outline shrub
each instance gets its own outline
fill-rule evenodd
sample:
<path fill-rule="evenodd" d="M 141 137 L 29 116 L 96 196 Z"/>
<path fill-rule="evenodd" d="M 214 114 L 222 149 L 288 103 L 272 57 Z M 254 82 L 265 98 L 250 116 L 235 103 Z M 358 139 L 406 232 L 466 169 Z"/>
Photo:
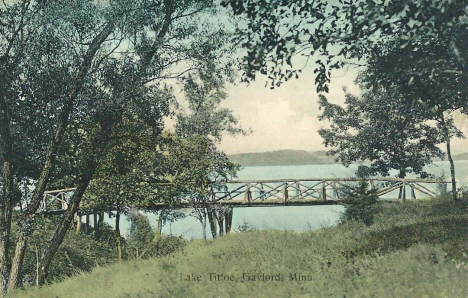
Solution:
<path fill-rule="evenodd" d="M 343 201 L 345 208 L 342 218 L 342 222 L 352 220 L 361 221 L 367 225 L 371 225 L 374 220 L 374 216 L 379 212 L 378 204 L 378 200 L 377 191 L 374 189 L 369 189 L 366 181 L 362 181 L 364 182 L 359 182 L 358 186 L 353 187 L 349 187 L 349 190 L 347 192 L 347 197 Z"/>
<path fill-rule="evenodd" d="M 181 237 L 160 235 L 155 242 L 155 232 L 150 225 L 147 217 L 143 215 L 134 215 L 131 219 L 132 221 L 130 235 L 125 242 L 125 248 L 127 259 L 146 259 L 154 257 L 164 256 L 179 250 L 183 248 L 187 241 Z"/>
<path fill-rule="evenodd" d="M 50 282 L 62 280 L 79 272 L 92 270 L 95 266 L 111 264 L 115 260 L 114 243 L 100 239 L 96 240 L 94 235 L 87 235 L 83 233 L 77 234 L 72 228 L 66 235 L 50 266 L 48 278 Z M 51 218 L 38 218 L 36 222 L 37 227 L 30 237 L 25 255 L 22 271 L 22 281 L 24 285 L 34 283 L 33 277 L 37 269 L 37 262 L 40 257 L 44 243 L 46 243 L 55 230 L 57 222 L 59 218 L 53 217 Z M 16 239 L 17 228 L 12 228 L 12 239 Z M 104 225 L 102 229 L 107 230 L 111 229 L 108 225 Z M 12 244 L 10 254 L 14 253 Z"/>
<path fill-rule="evenodd" d="M 237 231 L 242 233 L 243 232 L 251 231 L 252 229 L 251 225 L 245 220 L 245 217 L 244 220 L 242 224 L 238 226 Z"/>

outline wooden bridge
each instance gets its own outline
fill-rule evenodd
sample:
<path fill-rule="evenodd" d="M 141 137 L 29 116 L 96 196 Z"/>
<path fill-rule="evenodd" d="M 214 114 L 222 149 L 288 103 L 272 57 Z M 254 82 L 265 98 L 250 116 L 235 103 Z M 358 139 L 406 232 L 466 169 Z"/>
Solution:
<path fill-rule="evenodd" d="M 311 205 L 329 205 L 342 203 L 343 199 L 352 195 L 354 186 L 361 182 L 367 183 L 369 187 L 375 189 L 378 197 L 382 200 L 401 200 L 433 197 L 438 196 L 437 185 L 442 185 L 446 188 L 448 181 L 433 179 L 374 178 L 368 179 L 337 178 L 313 178 L 309 179 L 288 179 L 266 180 L 236 180 L 213 184 L 211 196 L 202 202 L 195 202 L 188 200 L 182 200 L 172 205 L 165 202 L 154 202 L 149 205 L 136 207 L 136 208 L 157 210 L 165 208 L 191 208 L 202 205 L 206 206 L 221 205 L 235 207 Z M 59 214 L 64 213 L 68 205 L 68 201 L 76 188 L 46 191 L 38 212 L 42 213 Z M 90 210 L 80 210 L 81 215 L 96 211 Z"/>

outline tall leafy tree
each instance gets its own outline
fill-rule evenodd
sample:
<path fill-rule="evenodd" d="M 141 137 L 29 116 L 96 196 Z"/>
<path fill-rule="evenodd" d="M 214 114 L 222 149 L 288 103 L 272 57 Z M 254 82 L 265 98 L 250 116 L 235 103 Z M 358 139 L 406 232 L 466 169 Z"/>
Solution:
<path fill-rule="evenodd" d="M 388 86 L 396 84 L 405 89 L 400 91 L 410 101 L 420 101 L 425 103 L 425 109 L 437 110 L 439 121 L 444 122 L 444 113 L 459 110 L 466 111 L 467 47 L 468 21 L 467 2 L 458 0 L 374 1 L 370 0 L 330 1 L 280 1 L 227 0 L 222 3 L 232 8 L 235 13 L 245 17 L 247 25 L 239 31 L 239 40 L 248 50 L 242 62 L 245 70 L 244 79 L 248 81 L 254 79 L 257 72 L 268 75 L 272 88 L 300 73 L 305 61 L 294 58 L 301 55 L 315 62 L 315 81 L 318 92 L 327 92 L 332 70 L 356 65 L 360 66 L 373 67 L 377 56 L 380 69 L 379 75 L 374 77 L 374 84 Z M 453 196 L 456 197 L 455 169 L 450 154 L 450 145 L 448 141 L 447 149 L 451 167 Z M 449 136 L 449 130 L 444 135 Z"/>
<path fill-rule="evenodd" d="M 176 135 L 168 135 L 167 142 L 165 146 L 167 169 L 163 177 L 169 178 L 171 184 L 162 188 L 162 192 L 170 193 L 174 205 L 183 200 L 188 202 L 194 209 L 193 216 L 199 220 L 202 226 L 203 238 L 206 239 L 206 228 L 208 212 L 209 212 L 207 204 L 213 199 L 213 191 L 224 187 L 222 182 L 228 180 L 237 174 L 239 166 L 229 161 L 226 155 L 218 150 L 215 143 L 209 138 L 203 135 L 196 135 L 185 138 L 181 138 Z"/>
<path fill-rule="evenodd" d="M 398 178 L 403 178 L 409 173 L 413 172 L 424 177 L 428 175 L 423 171 L 423 167 L 432 162 L 432 158 L 442 158 L 443 153 L 437 145 L 445 140 L 439 127 L 428 124 L 426 119 L 413 111 L 419 108 L 416 104 L 410 105 L 397 90 L 374 86 L 369 89 L 365 89 L 362 95 L 356 96 L 346 93 L 345 107 L 327 102 L 325 96 L 320 96 L 320 106 L 324 110 L 319 119 L 332 121 L 330 127 L 320 129 L 319 134 L 323 137 L 325 146 L 333 148 L 328 153 L 346 166 L 357 161 L 371 161 L 370 168 L 372 174 L 388 175 L 390 170 L 398 170 Z"/>
<path fill-rule="evenodd" d="M 152 3 L 144 1 L 117 1 L 98 3 L 92 1 L 38 2 L 23 1 L 23 8 L 33 16 L 29 18 L 16 17 L 20 20 L 27 20 L 24 30 L 14 29 L 18 33 L 33 32 L 24 47 L 8 42 L 10 35 L 5 33 L 6 49 L 25 54 L 21 65 L 21 74 L 15 77 L 18 88 L 8 103 L 10 113 L 16 102 L 24 99 L 29 103 L 34 103 L 26 114 L 31 119 L 35 111 L 40 111 L 40 121 L 32 123 L 44 138 L 37 138 L 36 146 L 39 150 L 40 165 L 32 196 L 28 201 L 23 216 L 9 283 L 10 289 L 17 284 L 28 236 L 33 228 L 33 223 L 44 192 L 52 179 L 61 175 L 54 170 L 57 165 L 58 157 L 74 150 L 61 150 L 66 143 L 76 150 L 76 155 L 68 154 L 69 162 L 62 162 L 61 173 L 67 173 L 66 165 L 72 165 L 74 172 L 70 180 L 76 182 L 77 190 L 71 199 L 67 212 L 62 218 L 53 236 L 43 249 L 39 277 L 40 284 L 44 282 L 50 262 L 70 225 L 71 221 L 94 174 L 107 150 L 112 147 L 111 141 L 126 119 L 143 123 L 157 134 L 161 127 L 161 116 L 167 113 L 164 107 L 165 98 L 159 98 L 165 80 L 204 68 L 211 67 L 213 77 L 222 74 L 218 56 L 224 50 L 217 42 L 228 37 L 222 30 L 212 30 L 199 21 L 200 14 L 213 14 L 212 1 L 189 1 L 177 2 L 166 0 Z M 23 143 L 23 139 L 19 138 L 17 143 Z"/>
<path fill-rule="evenodd" d="M 418 102 L 419 108 L 414 113 L 422 114 L 426 118 L 437 122 L 440 127 L 446 146 L 446 151 L 449 162 L 452 182 L 452 197 L 456 199 L 456 190 L 455 166 L 451 152 L 451 137 L 464 137 L 462 133 L 455 128 L 450 115 L 456 111 L 467 113 L 467 87 L 463 73 L 453 69 L 460 64 L 459 58 L 453 50 L 447 46 L 443 39 L 425 36 L 417 37 L 410 46 L 404 40 L 394 39 L 377 44 L 368 59 L 368 69 L 365 80 L 367 85 L 378 84 L 395 88 L 405 97 L 408 102 Z M 441 67 L 431 67 L 437 64 Z M 391 67 L 392 71 L 387 71 Z"/>
<path fill-rule="evenodd" d="M 379 3 L 372 0 L 305 1 L 301 0 L 285 1 L 225 0 L 222 5 L 230 7 L 237 14 L 245 18 L 246 25 L 239 29 L 239 41 L 248 51 L 243 60 L 246 80 L 254 79 L 257 72 L 268 75 L 274 87 L 298 74 L 303 66 L 303 61 L 293 60 L 297 56 L 306 56 L 316 63 L 316 81 L 318 91 L 327 91 L 332 70 L 353 64 L 360 60 L 364 63 L 373 46 L 383 40 L 396 38 L 402 40 L 405 46 L 413 47 L 418 43 L 421 36 L 443 40 L 458 62 L 453 64 L 435 63 L 426 67 L 432 70 L 442 69 L 448 73 L 455 72 L 466 75 L 467 47 L 466 39 L 468 20 L 466 10 L 467 2 L 459 0 L 447 0 L 383 1 Z"/>

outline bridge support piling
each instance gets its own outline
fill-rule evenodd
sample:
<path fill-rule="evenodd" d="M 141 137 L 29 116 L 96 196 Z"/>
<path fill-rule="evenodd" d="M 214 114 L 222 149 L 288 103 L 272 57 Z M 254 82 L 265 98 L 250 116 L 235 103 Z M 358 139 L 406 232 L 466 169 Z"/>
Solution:
<path fill-rule="evenodd" d="M 207 211 L 208 219 L 213 239 L 214 237 L 215 239 L 218 235 L 217 231 L 218 231 L 217 225 L 217 221 L 216 212 L 214 208 L 209 208 L 208 206 Z"/>
<path fill-rule="evenodd" d="M 226 229 L 226 234 L 229 234 L 231 231 L 232 226 L 233 208 L 231 207 L 226 210 L 225 220 L 226 224 L 225 223 Z"/>
<path fill-rule="evenodd" d="M 98 224 L 97 211 L 95 210 L 93 210 L 93 228 L 95 233 L 96 233 Z"/>
<path fill-rule="evenodd" d="M 79 234 L 80 233 L 82 220 L 81 219 L 81 214 L 80 216 L 77 212 L 76 217 L 76 234 Z"/>
<path fill-rule="evenodd" d="M 322 200 L 325 201 L 327 200 L 326 190 L 326 186 L 325 181 L 321 182 L 323 183 L 322 186 Z"/>
<path fill-rule="evenodd" d="M 225 214 L 224 214 L 220 216 L 217 216 L 219 236 L 221 237 L 224 236 L 225 233 L 224 232 Z"/>
<path fill-rule="evenodd" d="M 252 199 L 251 186 L 249 183 L 246 188 L 245 196 L 244 197 L 244 201 L 248 203 L 249 207 Z"/>
<path fill-rule="evenodd" d="M 86 213 L 86 220 L 85 233 L 88 234 L 89 234 L 90 230 L 89 228 L 90 224 L 90 218 L 89 213 Z"/>
<path fill-rule="evenodd" d="M 416 199 L 415 190 L 412 184 L 411 187 L 411 197 L 414 201 Z"/>
<path fill-rule="evenodd" d="M 402 191 L 402 200 L 405 201 L 406 201 L 406 182 L 403 182 Z"/>

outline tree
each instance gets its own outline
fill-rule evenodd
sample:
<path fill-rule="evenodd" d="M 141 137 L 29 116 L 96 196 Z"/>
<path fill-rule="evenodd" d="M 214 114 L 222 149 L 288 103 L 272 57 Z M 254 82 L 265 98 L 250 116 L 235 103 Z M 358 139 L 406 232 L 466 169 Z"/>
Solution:
<path fill-rule="evenodd" d="M 0 138 L 2 144 L 0 148 L 2 167 L 2 175 L 0 179 L 0 184 L 2 188 L 0 196 L 0 285 L 3 291 L 8 271 L 6 267 L 8 256 L 8 248 L 10 240 L 10 235 L 13 205 L 15 205 L 14 193 L 15 175 L 18 166 L 25 165 L 18 162 L 19 157 L 25 157 L 21 154 L 15 155 L 17 151 L 15 137 L 17 131 L 13 125 L 15 120 L 14 107 L 13 103 L 15 98 L 18 94 L 16 80 L 19 74 L 19 66 L 22 60 L 24 45 L 24 40 L 28 38 L 28 33 L 25 29 L 27 23 L 31 16 L 29 9 L 32 1 L 19 1 L 8 5 L 4 1 L 0 7 L 0 71 L 2 75 L 0 77 Z"/>
<path fill-rule="evenodd" d="M 327 91 L 332 70 L 356 63 L 357 59 L 365 61 L 376 44 L 388 39 L 399 39 L 407 46 L 415 48 L 420 36 L 442 39 L 460 63 L 445 64 L 441 63 L 426 65 L 430 70 L 441 69 L 447 73 L 459 73 L 466 76 L 467 46 L 466 39 L 468 20 L 465 9 L 468 5 L 464 0 L 449 0 L 385 1 L 379 4 L 372 0 L 306 1 L 297 0 L 291 1 L 276 0 L 272 1 L 238 0 L 225 0 L 222 5 L 231 7 L 235 14 L 243 16 L 247 26 L 240 27 L 238 33 L 239 42 L 248 50 L 243 59 L 245 81 L 254 79 L 257 72 L 268 75 L 273 87 L 299 74 L 304 61 L 298 61 L 300 66 L 294 63 L 293 58 L 298 55 L 313 59 L 317 65 L 315 82 L 318 92 Z"/>
<path fill-rule="evenodd" d="M 228 180 L 236 174 L 239 166 L 231 163 L 225 154 L 217 150 L 215 144 L 207 136 L 199 135 L 193 136 L 186 138 L 181 138 L 176 135 L 169 135 L 165 147 L 168 172 L 162 177 L 170 177 L 171 184 L 163 188 L 163 192 L 170 192 L 172 196 L 174 205 L 183 200 L 188 201 L 194 209 L 193 216 L 199 220 L 202 226 L 203 238 L 206 239 L 206 228 L 208 212 L 208 204 L 212 200 L 214 191 L 223 187 L 222 181 Z"/>
<path fill-rule="evenodd" d="M 466 91 L 468 48 L 467 38 L 468 31 L 467 2 L 459 0 L 449 0 L 384 1 L 380 3 L 371 0 L 331 1 L 280 1 L 227 0 L 222 3 L 226 6 L 231 6 L 234 12 L 245 17 L 248 25 L 239 31 L 239 39 L 248 50 L 243 60 L 244 80 L 248 81 L 254 79 L 257 72 L 268 75 L 272 86 L 280 86 L 282 82 L 298 75 L 304 62 L 293 58 L 299 55 L 314 59 L 315 65 L 317 92 L 327 92 L 332 70 L 355 65 L 372 67 L 372 60 L 379 56 L 381 69 L 375 77 L 374 84 L 388 86 L 395 84 L 406 90 L 399 92 L 407 96 L 408 101 L 422 101 L 429 110 L 437 109 L 440 119 L 444 118 L 444 113 L 460 109 L 466 112 Z M 448 143 L 447 151 L 451 165 L 453 197 L 456 198 L 455 171 Z"/>
<path fill-rule="evenodd" d="M 188 103 L 188 112 L 177 114 L 176 130 L 177 134 L 186 138 L 201 136 L 206 137 L 214 141 L 213 145 L 220 142 L 222 138 L 225 134 L 245 134 L 250 133 L 238 126 L 238 121 L 230 109 L 221 108 L 219 103 L 227 97 L 224 91 L 224 81 L 219 79 L 199 81 L 192 77 L 188 77 L 184 82 L 184 89 L 185 97 Z M 223 235 L 223 221 L 227 210 L 224 206 L 212 205 L 209 207 L 195 208 L 195 216 L 202 224 L 204 232 L 206 228 L 206 218 L 208 218 L 213 238 L 218 235 L 218 226 L 220 235 Z M 216 153 L 204 157 L 219 159 L 223 162 L 226 167 L 233 167 L 226 160 L 222 161 L 225 157 L 223 154 Z M 234 170 L 231 175 L 235 175 Z M 231 208 L 228 212 L 232 212 Z"/>
<path fill-rule="evenodd" d="M 48 183 L 53 170 L 60 146 L 65 136 L 73 109 L 86 81 L 94 59 L 113 30 L 116 23 L 111 22 L 101 27 L 103 19 L 102 10 L 95 14 L 93 19 L 89 14 L 79 15 L 87 10 L 92 9 L 89 2 L 81 2 L 73 7 L 75 14 L 68 14 L 71 6 L 41 3 L 33 6 L 34 18 L 31 18 L 28 28 L 32 30 L 33 26 L 36 29 L 33 36 L 28 42 L 27 47 L 23 49 L 27 55 L 23 61 L 25 67 L 22 76 L 18 76 L 20 81 L 28 82 L 22 92 L 23 97 L 30 97 L 31 102 L 37 100 L 55 109 L 45 113 L 49 125 L 43 127 L 39 130 L 45 131 L 47 136 L 47 144 L 43 150 L 43 159 L 39 176 L 35 185 L 35 189 L 22 218 L 18 242 L 8 287 L 14 287 L 17 282 L 17 277 L 20 270 L 28 235 L 31 231 L 36 212 Z M 52 74 L 56 78 L 63 78 L 68 79 L 64 85 L 50 89 L 58 93 L 50 95 L 41 83 L 41 79 L 45 82 L 47 77 Z M 69 15 L 60 24 L 60 29 L 49 30 L 55 13 Z M 42 75 L 34 79 L 29 77 L 28 66 L 40 67 L 46 61 L 45 65 L 50 67 L 35 73 Z M 85 33 L 83 32 L 90 29 L 91 34 L 79 39 L 82 43 L 77 46 L 70 38 Z M 44 59 L 52 57 L 57 58 L 52 60 Z M 19 99 L 13 98 L 12 103 Z M 56 72 L 60 70 L 60 75 Z"/>
<path fill-rule="evenodd" d="M 353 162 L 370 160 L 371 175 L 380 174 L 385 176 L 389 174 L 389 170 L 394 169 L 399 171 L 398 178 L 404 178 L 409 173 L 414 172 L 424 177 L 428 175 L 423 171 L 423 167 L 432 162 L 432 158 L 442 158 L 443 152 L 436 146 L 445 140 L 439 127 L 427 124 L 427 119 L 414 111 L 420 108 L 416 104 L 408 105 L 406 99 L 394 89 L 389 89 L 373 85 L 372 89 L 365 89 L 360 97 L 346 93 L 346 108 L 328 102 L 324 96 L 320 95 L 320 106 L 324 109 L 320 119 L 332 121 L 330 128 L 321 128 L 318 133 L 323 137 L 325 146 L 334 148 L 327 153 L 337 156 L 336 160 L 347 166 Z"/>
<path fill-rule="evenodd" d="M 462 133 L 454 127 L 450 114 L 455 111 L 467 112 L 467 90 L 463 74 L 458 71 L 448 71 L 452 67 L 459 64 L 458 58 L 452 50 L 446 46 L 443 40 L 423 36 L 414 39 L 413 46 L 407 46 L 402 40 L 391 40 L 377 45 L 371 56 L 369 56 L 366 77 L 367 84 L 378 84 L 395 88 L 405 97 L 408 102 L 417 102 L 420 107 L 415 113 L 423 114 L 427 119 L 436 121 L 440 127 L 446 146 L 446 151 L 450 166 L 452 185 L 452 198 L 457 199 L 456 191 L 455 166 L 451 154 L 451 146 L 450 141 L 452 137 L 464 137 Z M 392 72 L 386 71 L 391 64 Z M 437 68 L 432 68 L 432 65 L 441 65 Z"/>
<path fill-rule="evenodd" d="M 75 144 L 69 138 L 78 136 L 73 167 L 76 171 L 72 180 L 76 182 L 77 190 L 71 199 L 68 210 L 61 219 L 52 238 L 44 245 L 39 275 L 40 284 L 44 282 L 48 267 L 66 232 L 89 184 L 102 158 L 112 146 L 111 141 L 125 120 L 140 122 L 153 129 L 155 136 L 161 131 L 162 117 L 168 113 L 164 107 L 165 97 L 159 98 L 165 85 L 162 81 L 204 68 L 211 68 L 213 77 L 219 75 L 223 65 L 218 58 L 225 49 L 218 43 L 228 38 L 223 30 L 204 27 L 197 17 L 202 13 L 211 14 L 213 7 L 210 1 L 186 1 L 179 3 L 167 0 L 149 4 L 144 1 L 117 1 L 106 3 L 97 3 L 90 1 L 75 1 L 60 3 L 41 2 L 29 8 L 34 16 L 27 25 L 34 33 L 28 45 L 21 75 L 16 78 L 24 87 L 24 97 L 32 101 L 37 100 L 44 111 L 42 118 L 47 125 L 37 125 L 38 131 L 45 132 L 47 143 L 41 149 L 41 167 L 33 195 L 24 213 L 9 284 L 12 289 L 17 283 L 28 235 L 33 229 L 33 222 L 43 194 L 53 175 L 59 175 L 54 171 L 59 155 L 66 153 L 61 150 L 63 144 Z M 50 86 L 44 83 L 55 81 L 64 83 Z M 19 96 L 12 98 L 11 105 L 18 101 Z M 57 15 L 67 16 L 59 20 L 55 19 Z M 24 49 L 18 47 L 14 49 L 19 52 Z M 68 170 L 61 167 L 63 174 Z M 33 114 L 34 107 L 27 114 Z"/>

